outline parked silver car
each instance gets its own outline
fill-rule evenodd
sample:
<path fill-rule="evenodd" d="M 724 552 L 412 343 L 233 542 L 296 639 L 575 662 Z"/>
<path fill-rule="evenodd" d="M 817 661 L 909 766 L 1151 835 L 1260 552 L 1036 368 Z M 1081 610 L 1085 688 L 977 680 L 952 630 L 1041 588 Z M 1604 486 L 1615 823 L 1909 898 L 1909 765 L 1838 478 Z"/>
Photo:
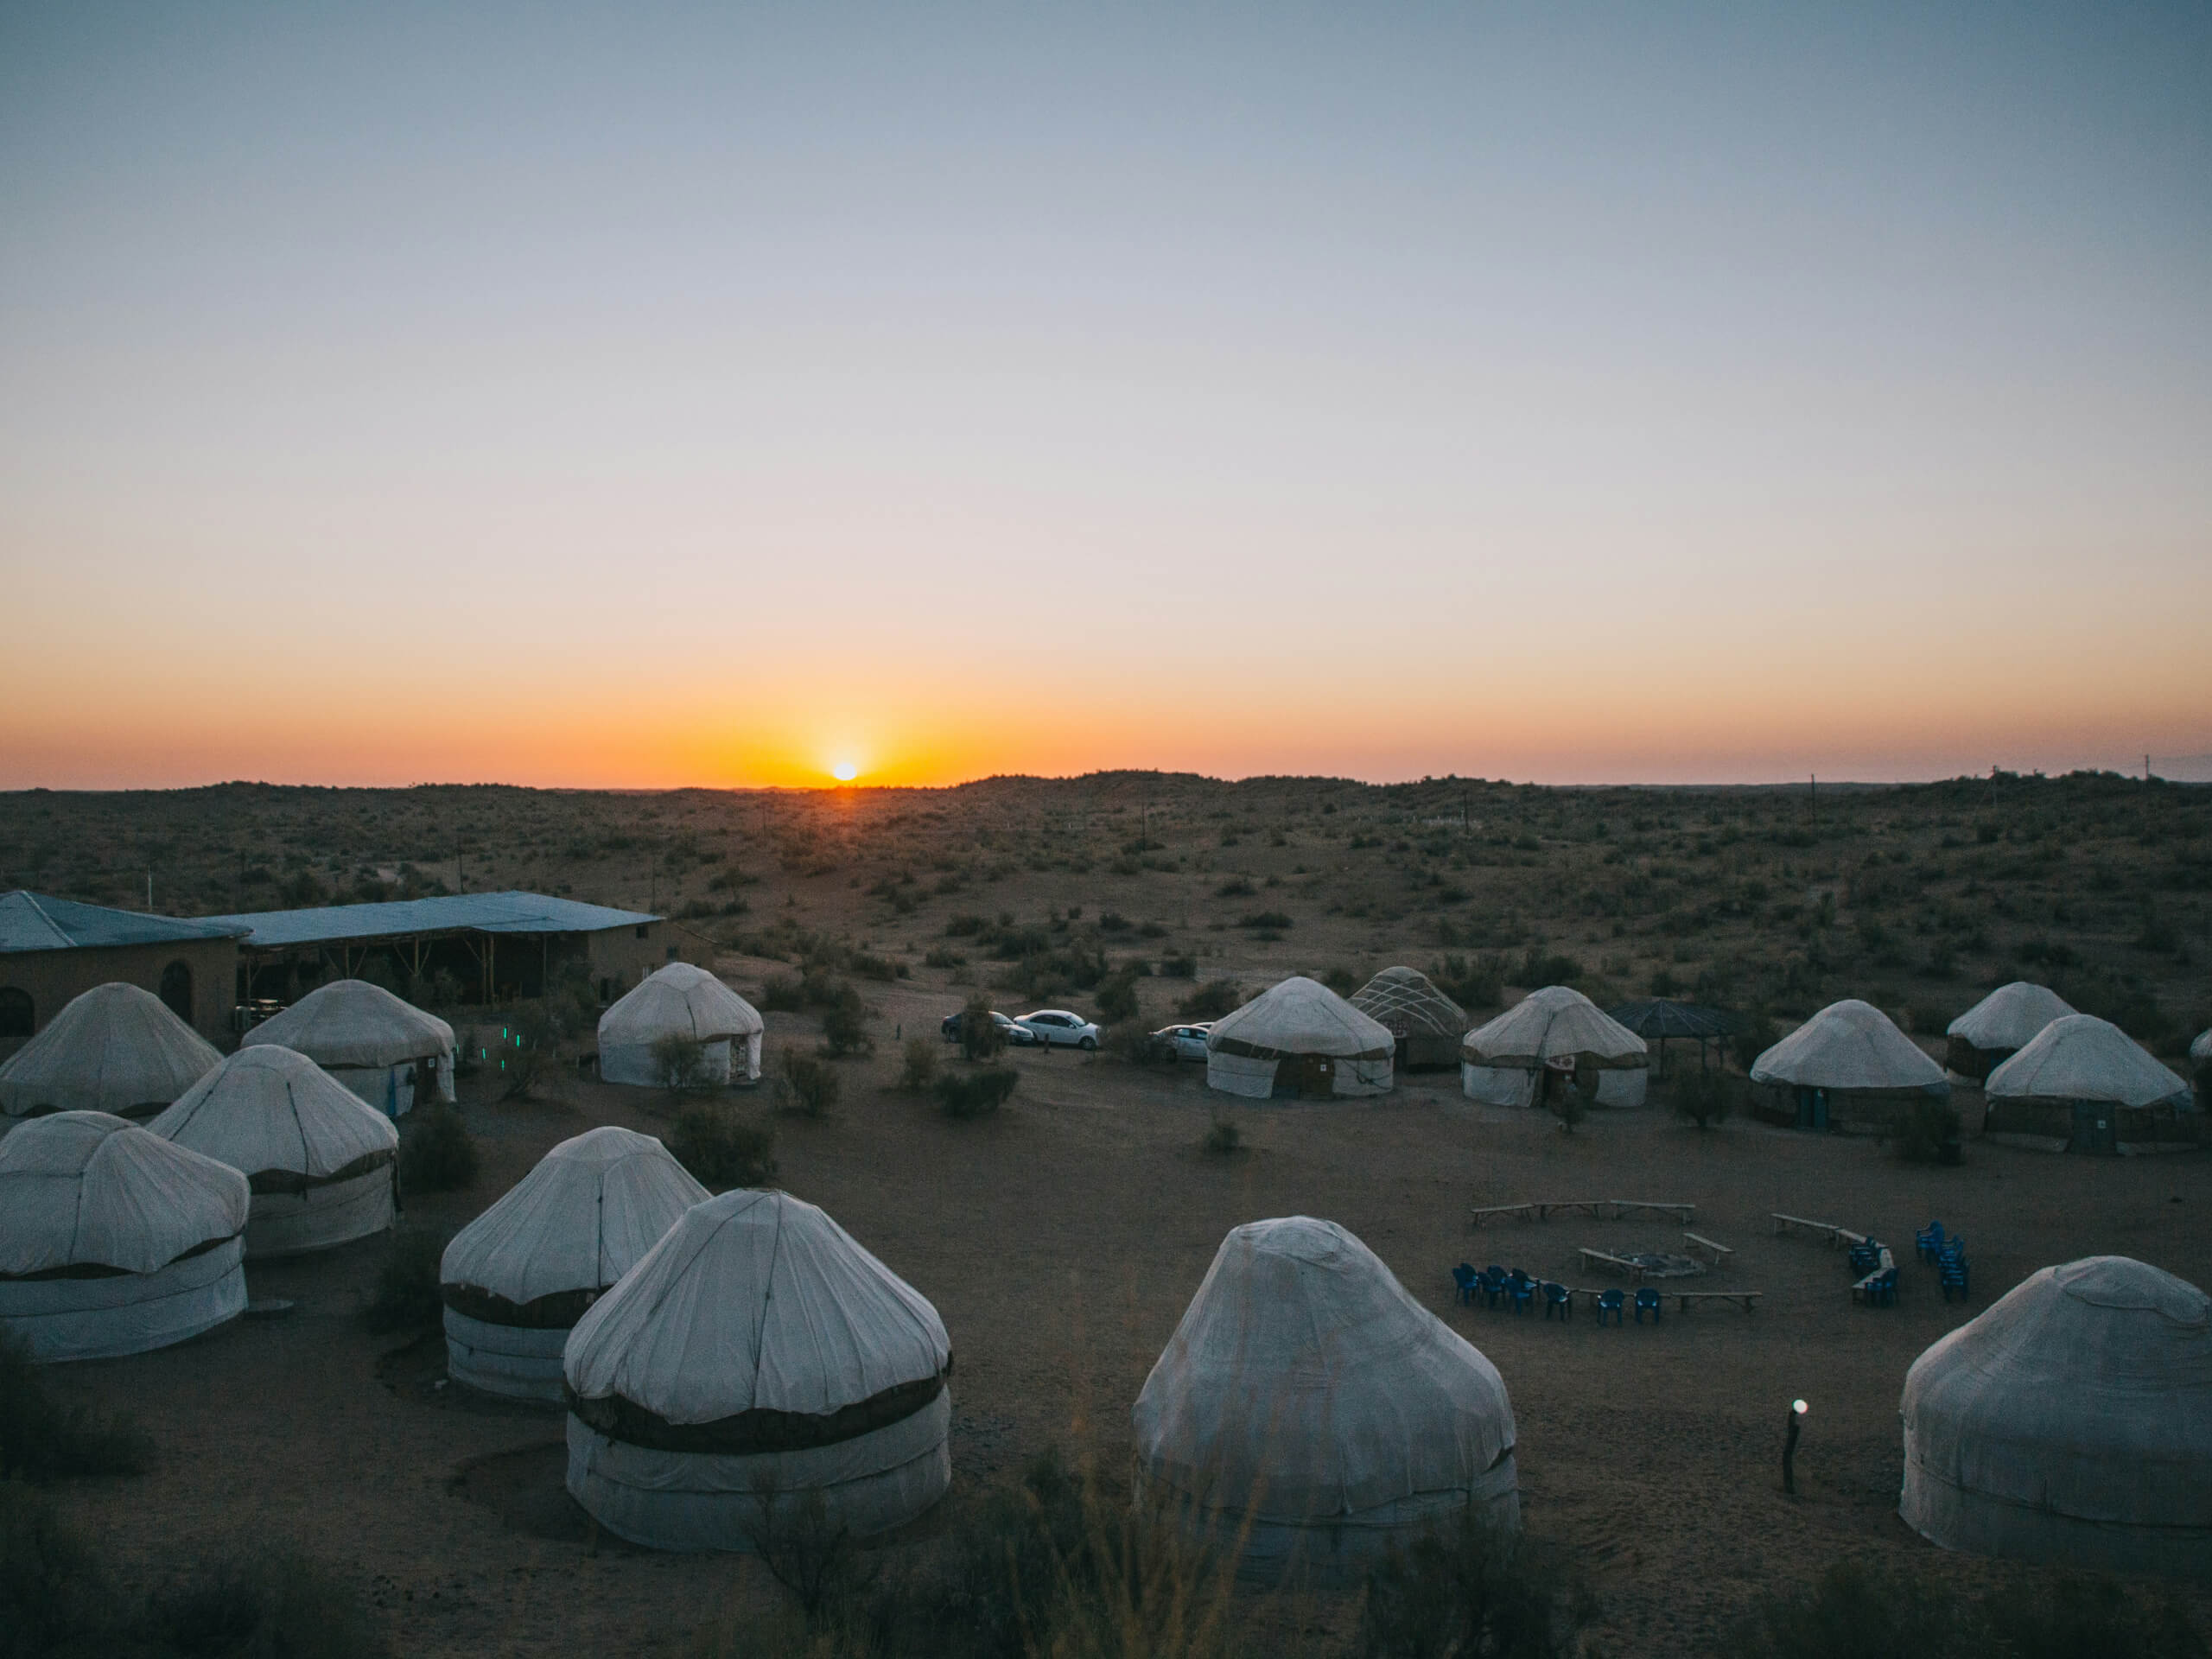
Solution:
<path fill-rule="evenodd" d="M 1151 1033 L 1150 1041 L 1156 1051 L 1164 1055 L 1171 1053 L 1178 1060 L 1205 1061 L 1208 1057 L 1207 1040 L 1212 1022 L 1170 1026 Z"/>
<path fill-rule="evenodd" d="M 1100 1039 L 1100 1027 L 1067 1010 L 1049 1009 L 1037 1011 L 1018 1017 L 1016 1023 L 1028 1028 L 1046 1046 L 1066 1046 L 1095 1051 Z"/>

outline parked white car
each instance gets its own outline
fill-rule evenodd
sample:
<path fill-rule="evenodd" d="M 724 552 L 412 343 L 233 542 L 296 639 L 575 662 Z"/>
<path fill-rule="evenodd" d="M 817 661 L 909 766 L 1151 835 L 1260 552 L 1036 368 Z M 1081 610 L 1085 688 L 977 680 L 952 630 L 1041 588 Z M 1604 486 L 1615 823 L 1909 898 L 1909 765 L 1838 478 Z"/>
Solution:
<path fill-rule="evenodd" d="M 1176 1025 L 1163 1028 L 1151 1034 L 1151 1040 L 1157 1052 L 1166 1054 L 1171 1052 L 1177 1060 L 1205 1061 L 1208 1058 L 1207 1038 L 1211 1027 L 1211 1021 L 1193 1024 Z"/>
<path fill-rule="evenodd" d="M 1018 1018 L 1016 1023 L 1030 1029 L 1046 1046 L 1068 1046 L 1092 1051 L 1097 1047 L 1101 1033 L 1099 1027 L 1067 1010 L 1049 1009 L 1033 1012 Z"/>

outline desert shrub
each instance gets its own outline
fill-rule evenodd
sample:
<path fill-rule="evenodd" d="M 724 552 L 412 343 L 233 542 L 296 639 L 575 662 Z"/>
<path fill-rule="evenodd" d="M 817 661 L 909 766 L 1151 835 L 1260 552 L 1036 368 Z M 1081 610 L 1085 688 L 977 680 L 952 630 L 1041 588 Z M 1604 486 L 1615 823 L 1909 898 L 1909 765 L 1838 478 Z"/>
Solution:
<path fill-rule="evenodd" d="M 1369 1573 L 1356 1648 L 1363 1659 L 1449 1659 L 1452 1656 L 1491 1656 L 1494 1659 L 1550 1659 L 1575 1651 L 1577 1633 L 1595 1611 L 1590 1599 L 1556 1562 L 1530 1560 L 1535 1549 L 1511 1535 L 1464 1515 L 1455 1524 L 1430 1531 L 1403 1548 L 1394 1544 Z"/>
<path fill-rule="evenodd" d="M 240 1659 L 362 1659 L 390 1651 L 358 1597 L 322 1567 L 303 1556 L 283 1550 L 213 1562 L 149 1597 L 143 1621 L 144 1631 L 159 1652 L 191 1656 L 238 1656 Z"/>
<path fill-rule="evenodd" d="M 904 966 L 886 958 L 866 952 L 854 951 L 849 958 L 848 965 L 851 972 L 870 980 L 889 982 L 906 976 Z"/>
<path fill-rule="evenodd" d="M 1020 1073 L 1013 1068 L 994 1068 L 974 1071 L 950 1073 L 938 1079 L 934 1090 L 945 1116 L 957 1119 L 969 1119 L 995 1112 L 1007 1100 L 1019 1083 Z"/>
<path fill-rule="evenodd" d="M 433 1232 L 410 1229 L 392 1235 L 361 1318 L 367 1329 L 382 1334 L 434 1328 L 442 1320 L 443 1306 L 440 1290 L 440 1265 L 445 1242 Z"/>
<path fill-rule="evenodd" d="M 986 1061 L 995 1058 L 1004 1046 L 1005 1037 L 994 1017 L 988 999 L 979 995 L 970 998 L 962 1011 L 959 1035 L 963 1055 L 971 1062 Z"/>
<path fill-rule="evenodd" d="M 557 1059 L 557 1034 L 552 1014 L 543 1007 L 518 1012 L 501 1028 L 499 1086 L 501 1100 L 528 1100 L 550 1076 Z"/>
<path fill-rule="evenodd" d="M 1448 954 L 1432 967 L 1429 976 L 1434 984 L 1464 1007 L 1471 1010 L 1495 1007 L 1502 997 L 1502 975 L 1496 961 Z"/>
<path fill-rule="evenodd" d="M 1254 895 L 1256 890 L 1252 882 L 1246 878 L 1236 877 L 1219 885 L 1217 890 L 1217 896 L 1224 898 L 1247 897 Z"/>
<path fill-rule="evenodd" d="M 1529 988 L 1538 988 L 1552 985 L 1572 985 L 1582 980 L 1586 973 L 1583 964 L 1576 958 L 1560 954 L 1546 954 L 1534 947 L 1526 951 L 1519 966 L 1515 982 Z"/>
<path fill-rule="evenodd" d="M 867 1030 L 869 1017 L 856 996 L 850 1000 L 840 1001 L 827 1008 L 823 1016 L 823 1052 L 834 1058 L 861 1052 L 872 1052 L 875 1044 Z"/>
<path fill-rule="evenodd" d="M 1923 1096 L 1899 1109 L 1889 1125 L 1888 1135 L 1899 1159 L 1915 1164 L 1957 1163 L 1961 1158 L 1961 1118 L 1956 1109 L 1947 1101 Z"/>
<path fill-rule="evenodd" d="M 748 1122 L 727 1103 L 701 1101 L 686 1105 L 678 1116 L 666 1142 L 669 1151 L 703 1185 L 715 1192 L 764 1185 L 777 1174 L 773 1129 L 767 1125 Z"/>
<path fill-rule="evenodd" d="M 46 1481 L 67 1476 L 141 1473 L 151 1464 L 153 1440 L 129 1418 L 101 1416 L 82 1402 L 60 1400 L 48 1383 L 48 1374 L 33 1362 L 27 1344 L 6 1332 L 0 1332 L 0 1480 Z"/>
<path fill-rule="evenodd" d="M 399 1172 L 403 1190 L 422 1192 L 464 1191 L 474 1185 L 480 1165 L 477 1149 L 457 1108 L 440 1101 L 410 1113 L 399 1151 Z"/>
<path fill-rule="evenodd" d="M 1241 1130 L 1236 1122 L 1217 1109 L 1213 1114 L 1208 1128 L 1201 1141 L 1201 1150 L 1208 1155 L 1225 1157 L 1238 1150 L 1242 1143 Z"/>
<path fill-rule="evenodd" d="M 1135 1020 L 1140 1013 L 1134 974 L 1120 973 L 1103 982 L 1095 995 L 1095 1000 L 1102 1021 L 1109 1024 Z"/>
<path fill-rule="evenodd" d="M 1163 957 L 1160 961 L 1159 972 L 1160 976 L 1168 978 L 1195 979 L 1198 969 L 1197 958 L 1186 954 L 1171 954 Z"/>
<path fill-rule="evenodd" d="M 1728 1118 L 1738 1105 L 1738 1082 L 1723 1071 L 1701 1070 L 1678 1071 L 1669 1084 L 1669 1099 L 1675 1116 L 1703 1129 Z"/>
<path fill-rule="evenodd" d="M 900 1088 L 916 1093 L 927 1090 L 935 1079 L 938 1068 L 938 1045 L 928 1038 L 918 1037 L 906 1041 L 903 1046 Z"/>
<path fill-rule="evenodd" d="M 1351 969 L 1342 964 L 1332 965 L 1322 976 L 1321 982 L 1339 996 L 1349 997 L 1358 988 L 1361 982 Z"/>
<path fill-rule="evenodd" d="M 771 975 L 764 982 L 760 1005 L 764 1011 L 784 1012 L 798 1012 L 804 1007 L 804 1001 L 802 982 L 798 976 L 787 974 Z"/>
<path fill-rule="evenodd" d="M 0 1479 L 0 1656 L 32 1659 L 32 1656 L 81 1655 L 87 1658 L 115 1652 L 122 1619 L 115 1592 L 99 1554 L 84 1539 L 62 1524 L 50 1499 L 24 1483 Z"/>
<path fill-rule="evenodd" d="M 1289 929 L 1294 925 L 1294 918 L 1285 912 L 1270 909 L 1246 914 L 1238 922 L 1239 927 L 1271 931 L 1280 931 Z"/>
<path fill-rule="evenodd" d="M 692 1092 L 711 1086 L 704 1045 L 673 1031 L 655 1039 L 650 1051 L 652 1071 L 658 1085 L 677 1094 Z"/>
<path fill-rule="evenodd" d="M 964 954 L 941 947 L 933 947 L 925 954 L 925 965 L 932 969 L 955 969 L 966 966 L 969 959 Z"/>
<path fill-rule="evenodd" d="M 1989 1595 L 1979 1608 L 1998 1651 L 2011 1659 L 2102 1659 L 2106 1656 L 2126 1654 L 2133 1659 L 2204 1659 L 2211 1650 L 2181 1604 L 2168 1592 L 2134 1603 L 2119 1582 L 2109 1579 L 2058 1575 L 2039 1580 L 2027 1593 Z"/>
<path fill-rule="evenodd" d="M 1653 972 L 1649 982 L 1650 995 L 1658 998 L 1670 998 L 1678 995 L 1683 988 L 1681 983 L 1669 969 L 1662 966 Z"/>
<path fill-rule="evenodd" d="M 841 1079 L 836 1071 L 819 1058 L 796 1052 L 783 1056 L 777 1083 L 777 1109 L 797 1116 L 819 1118 L 835 1106 L 841 1094 Z"/>
<path fill-rule="evenodd" d="M 1773 1020 L 1763 1009 L 1745 1019 L 1727 1039 L 1728 1053 L 1746 1073 L 1758 1056 L 1779 1039 Z"/>
<path fill-rule="evenodd" d="M 1199 985 L 1177 1005 L 1178 1014 L 1183 1019 L 1198 1020 L 1216 1019 L 1233 1011 L 1243 1002 L 1240 988 L 1234 981 L 1217 978 Z"/>
<path fill-rule="evenodd" d="M 1100 1052 L 1116 1060 L 1136 1065 L 1173 1065 L 1177 1058 L 1172 1043 L 1156 1042 L 1141 1021 L 1128 1020 L 1108 1027 L 1102 1035 Z"/>

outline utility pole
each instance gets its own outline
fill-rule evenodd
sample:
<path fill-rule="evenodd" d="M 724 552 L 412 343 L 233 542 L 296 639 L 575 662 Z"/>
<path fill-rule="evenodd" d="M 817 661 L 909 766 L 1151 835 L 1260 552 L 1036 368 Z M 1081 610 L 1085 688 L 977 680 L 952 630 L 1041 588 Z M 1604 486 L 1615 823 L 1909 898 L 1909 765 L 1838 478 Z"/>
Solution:
<path fill-rule="evenodd" d="M 1812 829 L 1817 832 L 1817 782 L 1816 774 L 1808 774 L 1809 796 L 1811 810 Z"/>

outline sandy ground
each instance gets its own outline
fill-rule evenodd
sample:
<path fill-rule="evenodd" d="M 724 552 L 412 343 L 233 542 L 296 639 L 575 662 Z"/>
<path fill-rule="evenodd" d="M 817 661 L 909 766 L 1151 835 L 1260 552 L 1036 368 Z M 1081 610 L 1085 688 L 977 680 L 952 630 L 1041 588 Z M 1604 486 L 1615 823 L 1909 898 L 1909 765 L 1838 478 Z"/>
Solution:
<path fill-rule="evenodd" d="M 1936 1551 L 1897 1520 L 1898 1388 L 1914 1356 L 2042 1264 L 2116 1250 L 2212 1285 L 2212 1187 L 2204 1158 L 2090 1161 L 1970 1143 L 1962 1168 L 1903 1168 L 1872 1143 L 1734 1123 L 1702 1134 L 1652 1110 L 1595 1114 L 1571 1137 L 1543 1116 L 1466 1103 L 1449 1074 L 1414 1078 L 1372 1103 L 1230 1106 L 1249 1147 L 1226 1160 L 1198 1150 L 1213 1109 L 1198 1066 L 1142 1072 L 1065 1053 L 1016 1058 L 1024 1083 L 999 1119 L 956 1124 L 893 1090 L 894 1028 L 930 1033 L 955 994 L 874 988 L 884 1040 L 876 1058 L 847 1065 L 845 1101 L 827 1120 L 780 1123 L 781 1184 L 818 1204 L 938 1306 L 956 1344 L 955 1503 L 1053 1441 L 1126 1455 L 1128 1409 L 1227 1229 L 1248 1219 L 1301 1212 L 1335 1219 L 1367 1241 L 1412 1291 L 1492 1358 L 1512 1391 L 1526 1523 L 1584 1565 L 1604 1601 L 1598 1637 L 1611 1653 L 1692 1654 L 1759 1588 L 1813 1576 L 1841 1552 L 1916 1564 L 1985 1588 L 2021 1571 Z M 67 1387 L 140 1415 L 162 1448 L 151 1476 L 63 1486 L 60 1502 L 124 1567 L 151 1576 L 245 1536 L 281 1540 L 339 1564 L 386 1613 L 405 1654 L 677 1652 L 702 1621 L 772 1595 L 753 1563 L 655 1555 L 593 1538 L 560 1488 L 559 1415 L 460 1398 L 440 1384 L 442 1343 L 399 1351 L 354 1320 L 382 1251 L 373 1244 L 250 1270 L 252 1294 L 297 1301 L 289 1319 L 243 1321 L 171 1351 L 67 1369 Z M 1756 1315 L 1720 1308 L 1616 1331 L 1453 1306 L 1449 1268 L 1493 1261 L 1580 1283 L 1575 1247 L 1680 1248 L 1666 1224 L 1565 1219 L 1469 1230 L 1469 1205 L 1587 1196 L 1694 1202 L 1699 1230 L 1738 1249 L 1710 1283 L 1764 1291 Z M 409 1222 L 452 1230 L 496 1198 L 552 1142 L 602 1122 L 664 1129 L 668 1106 L 653 1092 L 568 1082 L 552 1101 L 468 1109 L 487 1155 L 476 1190 L 411 1204 Z M 1770 1236 L 1772 1209 L 1833 1219 L 1904 1245 L 1903 1298 L 1894 1311 L 1853 1308 L 1842 1257 L 1815 1241 Z M 1932 1216 L 1967 1236 L 1977 1275 L 1972 1306 L 1946 1305 L 1910 1240 Z M 1812 1405 L 1795 1500 L 1779 1493 L 1777 1457 L 1785 1402 L 1802 1394 Z M 772 1015 L 770 1046 L 803 1039 L 806 1021 Z"/>

